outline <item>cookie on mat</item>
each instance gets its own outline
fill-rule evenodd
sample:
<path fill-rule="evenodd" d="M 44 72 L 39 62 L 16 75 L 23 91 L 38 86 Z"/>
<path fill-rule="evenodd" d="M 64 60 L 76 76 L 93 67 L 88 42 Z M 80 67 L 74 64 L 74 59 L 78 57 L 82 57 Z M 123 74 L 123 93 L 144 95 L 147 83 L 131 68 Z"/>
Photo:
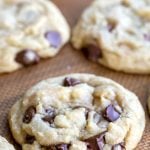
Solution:
<path fill-rule="evenodd" d="M 150 46 L 150 0 L 96 0 L 85 11 L 81 17 L 81 18 L 74 29 L 73 33 L 72 42 L 76 49 L 81 49 L 85 56 L 89 59 L 98 62 L 103 65 L 118 71 L 123 71 L 129 73 L 150 73 L 150 52 L 149 54 Z"/>
<path fill-rule="evenodd" d="M 22 146 L 23 150 L 46 150 L 50 149 L 69 150 L 85 150 L 89 149 L 96 150 L 100 149 L 107 150 L 115 149 L 130 150 L 136 147 L 142 136 L 145 125 L 145 117 L 143 109 L 136 95 L 126 89 L 112 80 L 88 74 L 72 74 L 68 75 L 49 79 L 42 81 L 27 91 L 20 100 L 16 102 L 12 108 L 9 115 L 9 122 L 12 134 L 16 141 Z"/>
<path fill-rule="evenodd" d="M 15 150 L 14 147 L 10 144 L 9 144 L 7 140 L 0 136 L 0 150 Z"/>
<path fill-rule="evenodd" d="M 61 48 L 69 39 L 70 34 L 70 30 L 68 25 L 65 19 L 59 10 L 51 1 L 47 0 L 1 0 L 0 3 L 0 61 L 0 73 L 11 72 L 20 68 L 24 66 L 28 66 L 33 64 L 37 64 L 41 58 L 46 58 L 55 56 Z"/>

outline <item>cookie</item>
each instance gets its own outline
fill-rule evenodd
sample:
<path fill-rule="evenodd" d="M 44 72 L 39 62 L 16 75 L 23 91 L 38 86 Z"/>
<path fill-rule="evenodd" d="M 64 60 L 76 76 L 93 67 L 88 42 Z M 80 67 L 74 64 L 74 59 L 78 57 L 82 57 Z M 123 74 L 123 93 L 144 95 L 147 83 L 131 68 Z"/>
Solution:
<path fill-rule="evenodd" d="M 40 59 L 52 57 L 58 53 L 62 47 L 69 39 L 70 34 L 70 30 L 68 24 L 62 14 L 59 10 L 51 1 L 47 0 L 38 0 L 34 1 L 28 0 L 1 0 L 0 5 L 0 45 L 0 73 L 11 72 L 16 70 L 22 67 L 31 65 L 36 64 L 40 61 Z"/>
<path fill-rule="evenodd" d="M 103 65 L 112 69 L 129 73 L 136 73 L 143 74 L 150 73 L 150 51 L 149 53 L 150 45 L 150 0 L 110 0 L 112 1 L 102 0 L 100 1 L 96 0 L 86 9 L 81 18 L 75 27 L 73 31 L 72 42 L 74 47 L 81 50 L 85 56 L 87 58 L 93 61 L 98 62 Z"/>
<path fill-rule="evenodd" d="M 15 150 L 14 147 L 10 144 L 9 144 L 7 140 L 0 136 L 0 150 Z"/>
<path fill-rule="evenodd" d="M 145 117 L 143 109 L 136 95 L 110 79 L 88 74 L 71 74 L 63 76 L 49 79 L 42 81 L 28 90 L 17 103 L 16 101 L 9 114 L 9 122 L 11 131 L 16 141 L 21 145 L 23 150 L 57 150 L 55 149 L 64 150 L 96 150 L 100 149 L 107 150 L 125 149 L 130 150 L 136 147 L 142 136 L 145 125 Z"/>

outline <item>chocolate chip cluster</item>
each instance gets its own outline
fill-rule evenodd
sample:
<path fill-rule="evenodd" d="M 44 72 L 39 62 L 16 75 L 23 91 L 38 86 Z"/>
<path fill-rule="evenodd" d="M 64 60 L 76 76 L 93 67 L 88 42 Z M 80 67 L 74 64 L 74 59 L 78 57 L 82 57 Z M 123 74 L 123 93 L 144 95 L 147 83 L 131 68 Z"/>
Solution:
<path fill-rule="evenodd" d="M 25 49 L 24 49 L 17 53 L 16 58 L 15 56 L 15 61 L 24 66 L 28 66 L 36 64 L 38 64 L 40 60 L 40 57 L 36 51 L 29 48 Z M 59 48 L 60 47 L 62 43 L 62 39 L 60 33 L 56 31 L 47 31 L 44 36 L 45 38 L 48 42 L 50 46 L 51 47 L 55 48 Z"/>

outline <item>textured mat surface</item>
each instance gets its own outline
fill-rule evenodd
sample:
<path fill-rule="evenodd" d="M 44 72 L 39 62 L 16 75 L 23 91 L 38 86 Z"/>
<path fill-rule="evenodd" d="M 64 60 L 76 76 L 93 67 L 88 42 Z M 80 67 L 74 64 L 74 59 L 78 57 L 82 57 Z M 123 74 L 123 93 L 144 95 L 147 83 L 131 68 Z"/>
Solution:
<path fill-rule="evenodd" d="M 148 93 L 148 89 L 150 88 L 150 75 L 130 75 L 113 71 L 106 68 L 97 64 L 87 61 L 82 55 L 79 51 L 73 50 L 70 44 L 67 44 L 57 56 L 51 59 L 42 61 L 39 65 L 20 70 L 10 74 L 6 74 L 0 75 L 0 134 L 8 138 L 12 143 L 14 142 L 9 131 L 7 119 L 8 112 L 17 99 L 30 87 L 39 81 L 51 77 L 71 73 L 93 73 L 97 75 L 104 76 L 112 79 L 118 82 L 130 90 L 136 93 L 139 97 L 144 108 L 146 113 L 147 123 L 143 137 L 136 150 L 150 150 L 150 120 L 148 117 L 146 106 L 146 101 Z M 74 25 L 84 8 L 89 4 L 91 0 L 54 0 L 54 1 L 62 11 L 72 28 Z M 17 147 L 18 150 L 21 148 Z"/>

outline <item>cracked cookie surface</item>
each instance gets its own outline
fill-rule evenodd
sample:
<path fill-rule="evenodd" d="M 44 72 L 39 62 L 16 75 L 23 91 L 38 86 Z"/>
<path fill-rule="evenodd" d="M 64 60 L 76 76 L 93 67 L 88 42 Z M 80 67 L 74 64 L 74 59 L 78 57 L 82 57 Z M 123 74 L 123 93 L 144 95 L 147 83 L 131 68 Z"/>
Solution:
<path fill-rule="evenodd" d="M 15 150 L 13 146 L 11 144 L 10 145 L 6 139 L 0 136 L 0 150 Z"/>
<path fill-rule="evenodd" d="M 74 150 L 96 150 L 100 149 L 107 150 L 111 150 L 122 149 L 131 150 L 136 147 L 142 136 L 145 125 L 145 117 L 143 109 L 136 95 L 115 82 L 109 79 L 88 74 L 71 74 L 68 75 L 49 79 L 42 81 L 28 90 L 16 104 L 12 108 L 9 115 L 9 122 L 12 134 L 16 141 L 22 146 L 23 150 Z"/>
<path fill-rule="evenodd" d="M 150 0 L 113 0 L 109 1 L 105 0 L 100 0 L 102 1 L 95 0 L 85 11 L 81 17 L 81 18 L 74 29 L 72 39 L 73 46 L 77 49 L 81 49 L 84 55 L 89 59 L 98 62 L 103 65 L 118 71 L 122 71 L 130 73 L 150 73 L 150 55 L 149 51 L 150 47 Z"/>
<path fill-rule="evenodd" d="M 31 65 L 36 64 L 40 61 L 41 58 L 46 58 L 55 56 L 66 42 L 69 40 L 70 30 L 68 24 L 62 14 L 59 10 L 51 1 L 47 0 L 35 0 L 37 1 L 31 0 L 1 0 L 0 3 L 0 44 L 0 73 L 11 72 L 16 70 L 22 67 Z"/>

